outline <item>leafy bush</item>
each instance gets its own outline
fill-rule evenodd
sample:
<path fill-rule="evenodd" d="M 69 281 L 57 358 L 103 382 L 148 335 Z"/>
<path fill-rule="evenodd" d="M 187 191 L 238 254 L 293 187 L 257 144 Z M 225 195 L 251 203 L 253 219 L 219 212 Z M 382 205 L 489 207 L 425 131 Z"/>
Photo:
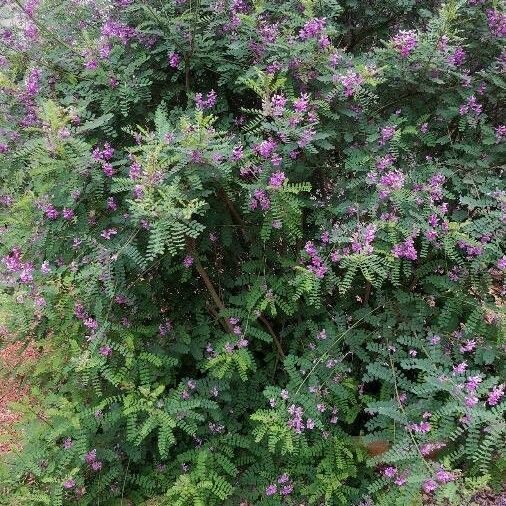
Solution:
<path fill-rule="evenodd" d="M 0 80 L 1 267 L 3 333 L 16 332 L 18 340 L 34 339 L 46 355 L 30 371 L 34 403 L 25 410 L 23 451 L 3 464 L 8 504 L 159 504 L 176 505 L 377 504 L 464 503 L 480 489 L 499 490 L 504 472 L 504 321 L 501 314 L 506 260 L 503 249 L 506 197 L 501 165 L 504 161 L 505 10 L 492 0 L 390 0 L 363 2 L 352 0 L 65 0 L 4 0 L 0 8 L 9 21 L 1 33 Z"/>

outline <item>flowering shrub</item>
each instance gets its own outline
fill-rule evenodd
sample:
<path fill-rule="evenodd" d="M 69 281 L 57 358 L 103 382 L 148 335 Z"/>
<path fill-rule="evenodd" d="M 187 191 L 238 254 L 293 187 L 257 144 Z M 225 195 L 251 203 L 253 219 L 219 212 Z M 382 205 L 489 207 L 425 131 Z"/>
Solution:
<path fill-rule="evenodd" d="M 501 177 L 506 129 L 500 105 L 504 99 L 506 59 L 503 44 L 506 14 L 497 1 L 479 0 L 356 2 L 352 0 L 113 0 L 0 0 L 0 7 L 9 21 L 0 33 L 0 175 L 2 317 L 7 331 L 46 350 L 43 360 L 30 371 L 36 406 L 24 418 L 23 451 L 6 461 L 2 476 L 14 504 L 157 504 L 178 505 L 377 504 L 464 503 L 480 490 L 499 490 L 504 472 L 504 324 L 501 298 L 504 294 L 506 195 Z"/>

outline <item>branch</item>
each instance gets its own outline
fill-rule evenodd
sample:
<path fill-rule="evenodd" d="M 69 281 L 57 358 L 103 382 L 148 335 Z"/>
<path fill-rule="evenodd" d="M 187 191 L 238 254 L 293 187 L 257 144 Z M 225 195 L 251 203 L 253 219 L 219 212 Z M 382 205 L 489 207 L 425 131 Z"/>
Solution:
<path fill-rule="evenodd" d="M 267 330 L 273 339 L 277 349 L 278 354 L 281 359 L 285 359 L 285 355 L 281 345 L 280 341 L 272 328 L 270 324 L 267 320 L 263 315 L 260 315 L 259 318 L 258 318 Z"/>
<path fill-rule="evenodd" d="M 200 260 L 196 253 L 195 242 L 192 238 L 187 241 L 189 250 L 193 257 L 196 269 L 203 281 L 216 307 L 222 312 L 225 310 L 225 306 L 218 294 L 214 286 Z M 276 346 L 278 356 L 282 359 L 286 358 L 279 339 L 272 328 L 270 324 L 265 317 L 262 315 L 257 318 L 263 325 L 271 336 Z M 222 318 L 221 321 L 226 331 L 233 333 L 233 328 L 227 319 Z"/>

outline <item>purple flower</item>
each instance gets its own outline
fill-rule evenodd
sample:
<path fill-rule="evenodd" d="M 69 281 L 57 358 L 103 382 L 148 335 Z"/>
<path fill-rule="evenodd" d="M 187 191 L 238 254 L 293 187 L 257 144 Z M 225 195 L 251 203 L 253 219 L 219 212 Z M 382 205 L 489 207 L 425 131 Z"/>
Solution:
<path fill-rule="evenodd" d="M 476 405 L 479 401 L 479 398 L 476 396 L 472 394 L 471 394 L 465 397 L 465 405 L 470 408 L 471 408 Z"/>
<path fill-rule="evenodd" d="M 271 138 L 267 139 L 269 140 L 265 140 L 255 146 L 254 147 L 254 151 L 264 158 L 270 158 L 277 146 L 276 142 Z"/>
<path fill-rule="evenodd" d="M 438 488 L 439 485 L 438 484 L 435 480 L 431 479 L 427 479 L 422 485 L 422 488 L 425 493 L 430 493 L 434 491 Z"/>
<path fill-rule="evenodd" d="M 408 474 L 409 476 L 409 471 L 403 471 L 394 481 L 394 483 L 398 486 L 402 486 L 407 482 Z"/>
<path fill-rule="evenodd" d="M 284 112 L 287 101 L 287 99 L 282 95 L 274 95 L 271 99 L 271 103 L 272 115 L 275 116 L 282 116 L 283 112 Z"/>
<path fill-rule="evenodd" d="M 64 207 L 62 214 L 64 219 L 68 221 L 72 220 L 74 218 L 75 214 L 73 209 L 65 208 Z"/>
<path fill-rule="evenodd" d="M 477 343 L 476 344 L 476 340 L 472 339 L 468 339 L 460 348 L 460 350 L 462 353 L 469 352 L 473 351 L 476 347 Z"/>
<path fill-rule="evenodd" d="M 405 175 L 401 172 L 397 170 L 392 170 L 382 176 L 379 181 L 380 190 L 379 194 L 380 198 L 384 198 L 388 196 L 392 191 L 400 189 L 404 186 L 405 179 Z"/>
<path fill-rule="evenodd" d="M 391 41 L 394 48 L 401 56 L 403 58 L 407 58 L 413 51 L 416 47 L 418 43 L 417 34 L 414 30 L 401 30 L 397 35 L 393 37 Z"/>
<path fill-rule="evenodd" d="M 232 160 L 237 161 L 242 159 L 244 154 L 243 151 L 243 146 L 239 144 L 239 145 L 234 146 L 232 150 L 231 157 Z"/>
<path fill-rule="evenodd" d="M 453 367 L 453 375 L 462 374 L 464 373 L 467 368 L 468 367 L 467 362 L 464 361 L 454 366 Z"/>
<path fill-rule="evenodd" d="M 32 68 L 28 74 L 25 85 L 26 85 L 26 91 L 28 95 L 32 97 L 38 94 L 39 90 L 39 83 L 42 72 L 40 68 Z"/>
<path fill-rule="evenodd" d="M 383 471 L 383 475 L 389 478 L 393 478 L 397 473 L 397 468 L 391 466 L 386 468 Z"/>
<path fill-rule="evenodd" d="M 404 243 L 397 244 L 393 246 L 392 252 L 395 258 L 405 258 L 413 261 L 417 259 L 417 252 L 414 246 L 414 242 L 412 237 L 408 237 Z"/>
<path fill-rule="evenodd" d="M 501 385 L 494 386 L 492 390 L 489 394 L 488 396 L 487 403 L 491 406 L 495 406 L 504 395 L 505 384 L 499 384 Z"/>
<path fill-rule="evenodd" d="M 326 22 L 324 18 L 313 18 L 306 22 L 303 28 L 299 32 L 299 36 L 301 40 L 308 40 L 312 38 L 319 38 L 324 30 Z"/>
<path fill-rule="evenodd" d="M 396 127 L 394 126 L 386 126 L 381 129 L 381 138 L 379 142 L 380 145 L 384 145 L 387 142 L 393 138 L 396 132 Z"/>
<path fill-rule="evenodd" d="M 106 177 L 112 177 L 115 173 L 115 171 L 113 167 L 110 163 L 106 162 L 107 163 L 103 163 L 102 169 L 103 173 Z"/>
<path fill-rule="evenodd" d="M 179 65 L 181 61 L 181 59 L 180 55 L 174 52 L 168 56 L 169 66 L 173 68 L 178 68 Z"/>
<path fill-rule="evenodd" d="M 63 487 L 66 489 L 70 489 L 74 488 L 76 484 L 75 480 L 72 479 L 68 479 L 63 483 Z"/>
<path fill-rule="evenodd" d="M 295 99 L 293 104 L 295 112 L 301 113 L 306 112 L 308 108 L 309 102 L 309 96 L 306 92 L 299 97 L 299 98 Z"/>
<path fill-rule="evenodd" d="M 266 192 L 261 189 L 256 189 L 250 201 L 250 208 L 253 210 L 257 209 L 260 205 L 261 210 L 266 211 L 269 209 L 271 204 Z"/>
<path fill-rule="evenodd" d="M 291 483 L 288 484 L 283 486 L 280 492 L 281 494 L 285 496 L 291 494 L 293 491 L 293 484 Z"/>
<path fill-rule="evenodd" d="M 172 328 L 172 323 L 171 321 L 167 319 L 166 321 L 159 325 L 159 335 L 163 337 L 164 336 L 168 334 Z"/>
<path fill-rule="evenodd" d="M 495 131 L 496 143 L 498 143 L 502 142 L 505 137 L 506 139 L 506 125 L 500 125 L 495 128 Z"/>
<path fill-rule="evenodd" d="M 277 493 L 277 488 L 276 484 L 270 484 L 270 485 L 266 487 L 265 493 L 267 496 L 271 496 Z"/>
<path fill-rule="evenodd" d="M 290 478 L 288 474 L 286 473 L 284 473 L 278 477 L 277 481 L 279 484 L 283 484 L 289 482 L 290 480 Z"/>
<path fill-rule="evenodd" d="M 506 255 L 505 255 L 498 260 L 497 264 L 497 268 L 503 271 L 505 271 L 506 269 Z"/>
<path fill-rule="evenodd" d="M 346 74 L 342 75 L 335 76 L 332 80 L 336 83 L 340 83 L 343 87 L 345 97 L 350 97 L 354 95 L 358 90 L 360 86 L 364 82 L 364 78 L 359 74 L 353 71 L 354 70 L 349 70 Z"/>
<path fill-rule="evenodd" d="M 45 212 L 45 214 L 48 219 L 53 220 L 57 219 L 59 215 L 59 213 L 55 207 L 51 204 L 50 204 L 46 207 Z"/>
<path fill-rule="evenodd" d="M 110 240 L 112 237 L 118 233 L 116 228 L 110 228 L 102 231 L 101 236 L 102 237 L 106 240 Z"/>
<path fill-rule="evenodd" d="M 470 392 L 474 392 L 482 381 L 481 377 L 479 376 L 472 376 L 470 377 L 469 377 L 465 386 L 467 391 Z"/>
<path fill-rule="evenodd" d="M 445 470 L 444 468 L 440 468 L 437 472 L 436 475 L 436 479 L 441 483 L 448 483 L 452 481 L 454 481 L 455 477 L 453 473 L 450 472 Z"/>
<path fill-rule="evenodd" d="M 494 9 L 490 9 L 486 12 L 487 16 L 488 26 L 491 34 L 498 38 L 506 37 L 506 12 L 502 12 Z"/>
<path fill-rule="evenodd" d="M 459 66 L 463 64 L 465 60 L 466 56 L 466 54 L 462 47 L 461 48 L 460 46 L 455 48 L 454 52 L 448 57 L 448 62 L 453 65 L 455 66 Z"/>
<path fill-rule="evenodd" d="M 99 471 L 102 469 L 103 465 L 101 461 L 94 461 L 93 463 L 92 461 L 91 467 L 93 471 Z"/>
<path fill-rule="evenodd" d="M 282 186 L 286 179 L 285 173 L 281 171 L 278 171 L 271 175 L 271 176 L 269 180 L 269 185 L 274 188 L 278 189 Z"/>
<path fill-rule="evenodd" d="M 63 445 L 62 445 L 65 450 L 67 450 L 73 447 L 74 444 L 71 438 L 69 437 L 63 441 Z"/>
<path fill-rule="evenodd" d="M 96 449 L 93 449 L 86 453 L 85 457 L 85 462 L 88 464 L 92 464 L 96 459 Z"/>
<path fill-rule="evenodd" d="M 109 357 L 112 353 L 112 349 L 110 346 L 106 345 L 100 347 L 99 352 L 102 356 L 107 357 Z"/>
<path fill-rule="evenodd" d="M 203 99 L 203 97 L 202 93 L 197 93 L 195 97 L 195 100 L 197 108 L 201 110 L 214 107 L 216 105 L 217 99 L 217 95 L 215 91 L 211 90 L 207 95 L 206 99 Z"/>
<path fill-rule="evenodd" d="M 480 115 L 482 111 L 482 105 L 478 103 L 475 96 L 471 94 L 471 96 L 467 98 L 466 103 L 460 106 L 459 110 L 459 114 L 463 116 L 471 112 L 476 116 Z"/>
<path fill-rule="evenodd" d="M 288 413 L 292 416 L 288 421 L 287 425 L 292 428 L 294 432 L 298 434 L 302 433 L 305 428 L 303 421 L 303 415 L 304 411 L 302 407 L 292 404 L 288 409 Z"/>
<path fill-rule="evenodd" d="M 193 256 L 189 255 L 188 255 L 184 258 L 183 262 L 183 266 L 188 269 L 189 268 L 193 265 L 194 260 Z"/>

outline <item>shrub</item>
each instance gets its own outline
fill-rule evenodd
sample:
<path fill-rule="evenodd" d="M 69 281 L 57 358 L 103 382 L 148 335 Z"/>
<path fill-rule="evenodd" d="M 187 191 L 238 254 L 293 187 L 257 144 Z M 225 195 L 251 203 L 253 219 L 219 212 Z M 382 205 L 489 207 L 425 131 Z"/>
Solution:
<path fill-rule="evenodd" d="M 14 504 L 166 504 L 171 505 L 380 504 L 461 503 L 483 488 L 499 489 L 504 472 L 504 321 L 501 314 L 506 259 L 504 255 L 505 191 L 501 178 L 506 128 L 501 110 L 505 90 L 504 10 L 493 1 L 331 0 L 125 0 L 105 1 L 3 0 L 2 8 L 11 21 L 1 34 L 0 81 L 0 133 L 2 296 L 5 330 L 46 349 L 43 359 L 30 371 L 35 404 L 24 417 L 23 451 L 10 457 L 3 474 Z"/>

